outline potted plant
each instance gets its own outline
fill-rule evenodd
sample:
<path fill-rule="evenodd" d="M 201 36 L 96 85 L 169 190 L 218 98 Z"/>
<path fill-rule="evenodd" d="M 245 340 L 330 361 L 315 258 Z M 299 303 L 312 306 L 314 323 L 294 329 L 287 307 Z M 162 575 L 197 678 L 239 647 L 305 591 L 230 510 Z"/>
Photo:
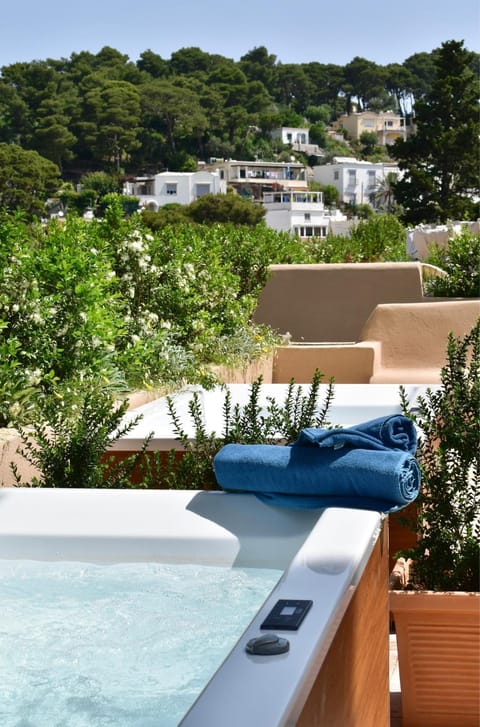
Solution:
<path fill-rule="evenodd" d="M 409 582 L 406 589 L 390 592 L 390 606 L 396 629 L 402 698 L 403 727 L 477 727 L 480 723 L 480 600 L 479 586 L 480 564 L 480 489 L 479 485 L 480 455 L 480 382 L 479 378 L 480 348 L 480 318 L 473 329 L 462 338 L 449 337 L 446 362 L 441 372 L 441 385 L 436 389 L 428 389 L 424 397 L 419 397 L 416 409 L 409 409 L 404 391 L 401 392 L 404 413 L 412 418 L 420 432 L 417 455 L 422 471 L 422 487 L 417 503 L 416 515 L 409 523 L 416 533 L 416 546 L 400 554 L 411 561 Z"/>

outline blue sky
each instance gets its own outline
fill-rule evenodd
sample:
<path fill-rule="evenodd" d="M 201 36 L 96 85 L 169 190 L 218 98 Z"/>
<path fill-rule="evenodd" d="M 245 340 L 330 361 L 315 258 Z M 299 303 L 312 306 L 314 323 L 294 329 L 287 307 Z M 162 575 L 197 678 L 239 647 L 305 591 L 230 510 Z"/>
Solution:
<path fill-rule="evenodd" d="M 85 0 L 75 3 L 64 0 L 3 0 L 0 18 L 0 67 L 19 61 L 52 58 L 70 57 L 71 53 L 86 50 L 96 53 L 106 44 L 126 54 L 135 62 L 144 50 L 150 49 L 166 59 L 176 50 L 194 45 L 209 53 L 217 53 L 236 60 L 255 47 L 263 45 L 283 63 L 297 63 L 314 61 L 344 65 L 358 55 L 382 65 L 393 62 L 402 62 L 414 53 L 432 50 L 448 39 L 464 40 L 467 48 L 480 52 L 480 0 L 402 0 L 396 3 L 373 0 L 250 0 L 100 0 Z"/>

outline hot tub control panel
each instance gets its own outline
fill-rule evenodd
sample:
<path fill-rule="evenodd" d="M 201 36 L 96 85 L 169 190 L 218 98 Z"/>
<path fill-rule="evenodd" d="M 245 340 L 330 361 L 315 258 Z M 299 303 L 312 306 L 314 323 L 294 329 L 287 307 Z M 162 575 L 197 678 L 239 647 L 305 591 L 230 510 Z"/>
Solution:
<path fill-rule="evenodd" d="M 275 605 L 261 625 L 260 629 L 273 629 L 293 631 L 298 630 L 301 624 L 312 605 L 314 601 L 308 600 L 280 599 Z"/>

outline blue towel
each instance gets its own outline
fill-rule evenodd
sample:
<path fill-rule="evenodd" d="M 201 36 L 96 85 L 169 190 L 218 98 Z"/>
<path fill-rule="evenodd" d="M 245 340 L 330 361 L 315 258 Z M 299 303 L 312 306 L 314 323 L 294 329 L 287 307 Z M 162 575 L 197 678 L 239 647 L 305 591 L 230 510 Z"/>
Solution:
<path fill-rule="evenodd" d="M 420 485 L 420 470 L 412 452 L 416 445 L 416 431 L 405 417 L 390 417 L 371 421 L 350 429 L 326 430 L 304 429 L 293 446 L 229 444 L 222 448 L 214 458 L 214 469 L 218 483 L 225 490 L 231 492 L 252 492 L 265 502 L 293 508 L 345 507 L 367 509 L 388 513 L 399 510 L 417 497 Z M 384 443 L 394 441 L 397 446 L 388 446 Z"/>
<path fill-rule="evenodd" d="M 365 449 L 397 449 L 415 454 L 417 446 L 417 432 L 412 420 L 402 415 L 396 414 L 367 421 L 350 428 L 328 430 L 317 428 L 306 428 L 301 431 L 299 437 L 293 446 L 313 446 L 338 448 L 343 446 L 347 446 Z"/>

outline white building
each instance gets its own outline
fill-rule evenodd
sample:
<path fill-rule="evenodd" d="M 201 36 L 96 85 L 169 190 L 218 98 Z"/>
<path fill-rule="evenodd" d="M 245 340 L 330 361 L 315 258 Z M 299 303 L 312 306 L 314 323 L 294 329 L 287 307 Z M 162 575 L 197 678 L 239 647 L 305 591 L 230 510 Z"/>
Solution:
<path fill-rule="evenodd" d="M 390 173 L 399 176 L 400 172 L 398 165 L 391 163 L 375 163 L 359 160 L 352 157 L 334 157 L 333 162 L 313 167 L 313 177 L 315 181 L 323 185 L 334 185 L 339 193 L 339 200 L 346 204 L 370 204 L 374 207 L 378 206 L 375 199 L 375 194 Z"/>
<path fill-rule="evenodd" d="M 305 239 L 312 237 L 326 237 L 328 233 L 340 234 L 340 229 L 344 230 L 347 217 L 338 210 L 326 210 L 324 206 L 322 192 L 307 192 L 282 191 L 263 194 L 263 205 L 266 210 L 265 222 L 270 227 L 278 231 L 286 231 Z"/>
<path fill-rule="evenodd" d="M 170 203 L 186 205 L 207 194 L 226 194 L 226 183 L 217 172 L 198 171 L 196 172 L 163 172 L 149 177 L 138 177 L 124 183 L 123 194 L 139 197 L 141 207 L 146 207 L 155 211 L 160 207 Z"/>
<path fill-rule="evenodd" d="M 271 136 L 273 139 L 280 138 L 283 144 L 292 145 L 302 144 L 304 145 L 309 144 L 309 128 L 285 127 L 279 128 L 271 131 Z"/>
<path fill-rule="evenodd" d="M 302 152 L 310 156 L 323 157 L 325 152 L 316 144 L 311 144 L 309 138 L 309 128 L 285 127 L 281 127 L 271 131 L 271 135 L 272 139 L 281 139 L 282 143 L 289 146 L 294 150 Z"/>

